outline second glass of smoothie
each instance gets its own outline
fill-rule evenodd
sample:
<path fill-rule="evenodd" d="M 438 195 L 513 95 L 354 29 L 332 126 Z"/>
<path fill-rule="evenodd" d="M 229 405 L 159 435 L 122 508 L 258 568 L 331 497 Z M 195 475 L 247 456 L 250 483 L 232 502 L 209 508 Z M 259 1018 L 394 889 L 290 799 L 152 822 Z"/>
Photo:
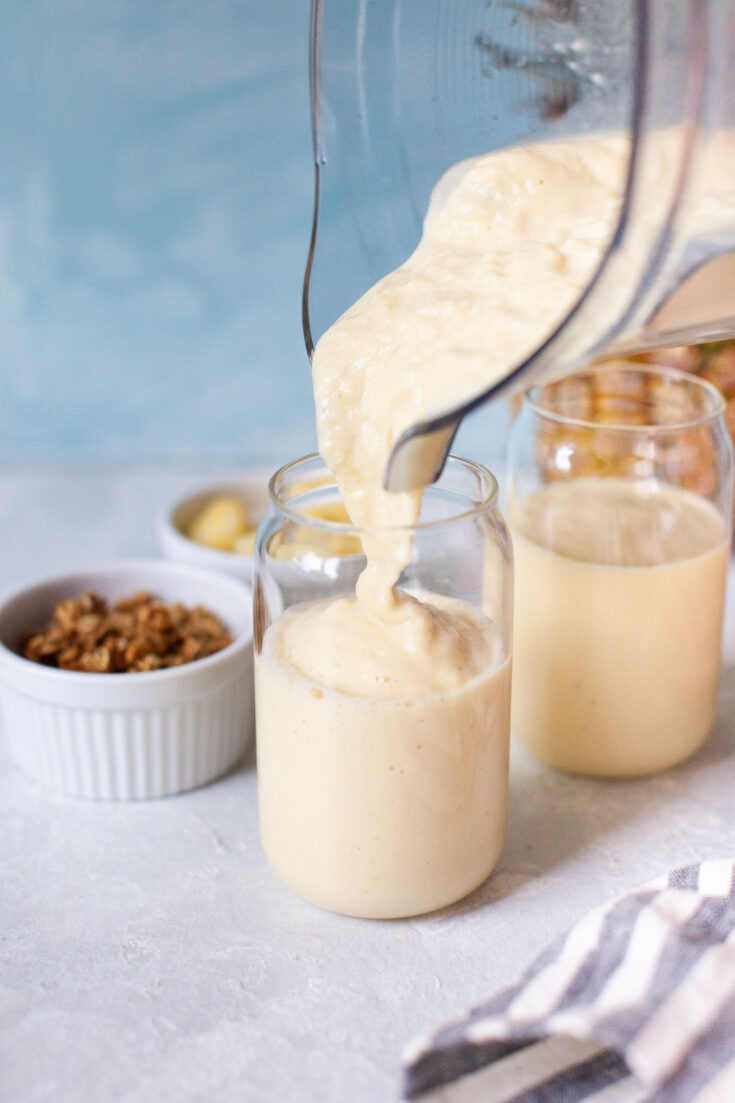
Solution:
<path fill-rule="evenodd" d="M 511 434 L 509 510 L 516 562 L 515 640 L 512 726 L 514 734 L 544 761 L 574 773 L 614 777 L 649 774 L 683 761 L 701 746 L 713 723 L 720 662 L 721 632 L 733 504 L 733 454 L 723 417 L 724 401 L 711 385 L 679 371 L 618 364 L 595 367 L 529 392 Z"/>
<path fill-rule="evenodd" d="M 349 915 L 378 918 L 409 916 L 440 908 L 468 894 L 487 877 L 499 857 L 505 830 L 509 738 L 512 571 L 509 538 L 498 507 L 495 479 L 481 466 L 451 457 L 438 483 L 426 489 L 419 523 L 409 528 L 365 532 L 337 520 L 340 502 L 334 479 L 316 455 L 281 468 L 270 483 L 271 507 L 259 531 L 254 562 L 257 744 L 261 838 L 271 865 L 290 888 L 314 904 Z M 395 589 L 395 606 L 377 613 L 355 599 L 355 583 L 366 563 L 361 544 L 370 538 L 389 548 L 394 542 L 411 554 Z"/>

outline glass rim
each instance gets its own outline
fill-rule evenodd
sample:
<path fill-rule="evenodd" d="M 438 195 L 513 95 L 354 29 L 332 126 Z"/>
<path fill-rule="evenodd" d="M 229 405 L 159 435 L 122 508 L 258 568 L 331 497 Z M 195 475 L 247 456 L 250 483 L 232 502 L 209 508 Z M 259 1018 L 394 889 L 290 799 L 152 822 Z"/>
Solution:
<path fill-rule="evenodd" d="M 271 504 L 284 516 L 298 524 L 333 534 L 357 536 L 373 532 L 410 533 L 434 529 L 478 517 L 497 504 L 499 489 L 497 479 L 487 467 L 475 461 L 451 454 L 447 458 L 442 474 L 448 465 L 459 465 L 478 477 L 484 493 L 481 500 L 451 517 L 418 522 L 410 525 L 362 526 L 312 517 L 285 503 L 278 494 L 277 482 L 296 468 L 311 461 L 320 461 L 331 481 L 322 485 L 336 487 L 336 479 L 319 453 L 310 453 L 281 466 L 272 476 L 268 484 L 268 494 Z M 441 476 L 430 486 L 435 486 Z"/>
<path fill-rule="evenodd" d="M 618 360 L 585 367 L 558 380 L 536 385 L 525 392 L 523 396 L 524 405 L 533 411 L 537 416 L 561 425 L 600 431 L 649 433 L 667 433 L 701 427 L 719 419 L 724 413 L 726 405 L 723 395 L 712 383 L 683 370 L 664 365 L 632 363 Z M 642 376 L 650 375 L 682 383 L 708 396 L 713 408 L 696 417 L 685 418 L 663 424 L 648 423 L 636 424 L 619 421 L 595 421 L 582 417 L 571 416 L 546 408 L 539 400 L 540 393 L 547 387 L 586 375 L 601 375 L 615 365 L 619 370 Z"/>

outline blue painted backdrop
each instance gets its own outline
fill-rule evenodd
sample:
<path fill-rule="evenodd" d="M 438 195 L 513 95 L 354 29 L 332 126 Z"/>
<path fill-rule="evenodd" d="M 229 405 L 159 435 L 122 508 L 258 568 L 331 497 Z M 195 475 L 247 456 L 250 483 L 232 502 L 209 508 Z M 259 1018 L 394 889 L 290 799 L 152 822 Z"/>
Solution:
<path fill-rule="evenodd" d="M 311 223 L 312 179 L 307 80 L 308 0 L 9 0 L 0 5 L 0 461 L 23 464 L 57 460 L 220 458 L 228 462 L 273 465 L 314 447 L 313 408 L 300 319 L 301 279 Z M 490 460 L 498 452 L 496 417 L 483 413 L 465 430 L 460 449 Z"/>

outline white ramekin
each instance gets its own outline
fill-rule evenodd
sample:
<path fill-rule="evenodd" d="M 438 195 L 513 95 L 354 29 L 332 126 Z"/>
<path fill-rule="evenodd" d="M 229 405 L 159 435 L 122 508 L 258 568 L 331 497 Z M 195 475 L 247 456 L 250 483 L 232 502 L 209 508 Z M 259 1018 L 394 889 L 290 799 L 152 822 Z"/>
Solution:
<path fill-rule="evenodd" d="M 157 518 L 156 527 L 158 541 L 162 554 L 168 559 L 218 571 L 251 582 L 253 563 L 252 556 L 223 551 L 200 544 L 186 535 L 187 528 L 198 512 L 212 499 L 223 494 L 240 498 L 248 508 L 254 520 L 259 523 L 268 506 L 268 483 L 272 472 L 261 470 L 247 473 L 229 482 L 207 485 L 164 507 Z"/>
<path fill-rule="evenodd" d="M 64 794 L 95 799 L 139 799 L 169 795 L 200 786 L 223 774 L 241 757 L 253 735 L 252 600 L 249 588 L 234 579 L 198 568 L 159 561 L 119 561 L 46 580 L 8 597 L 0 606 L 0 711 L 7 748 L 17 765 L 43 785 Z M 210 657 L 170 669 L 141 673 L 99 674 L 58 670 L 22 658 L 16 650 L 24 633 L 44 627 L 57 603 L 92 588 L 111 602 L 144 589 L 165 601 L 204 606 L 219 616 L 234 637 L 232 644 Z"/>

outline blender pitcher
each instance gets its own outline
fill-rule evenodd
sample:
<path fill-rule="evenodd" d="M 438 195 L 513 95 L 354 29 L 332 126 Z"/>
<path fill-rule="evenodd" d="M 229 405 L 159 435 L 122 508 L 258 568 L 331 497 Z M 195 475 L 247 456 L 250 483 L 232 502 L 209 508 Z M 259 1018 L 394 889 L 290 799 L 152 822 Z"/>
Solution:
<path fill-rule="evenodd" d="M 311 98 L 316 180 L 313 233 L 304 283 L 303 324 L 309 356 L 316 337 L 370 285 L 406 259 L 420 240 L 422 221 L 437 181 L 457 162 L 507 146 L 621 132 L 631 138 L 624 191 L 616 227 L 601 261 L 578 301 L 537 349 L 496 384 L 457 407 L 411 427 L 395 443 L 385 475 L 385 487 L 394 491 L 430 482 L 439 474 L 462 416 L 494 396 L 558 377 L 600 356 L 626 354 L 669 344 L 691 344 L 735 335 L 735 170 L 730 179 L 711 154 L 714 133 L 735 144 L 735 92 L 729 93 L 728 75 L 735 52 L 735 0 L 440 0 L 311 0 Z M 671 131 L 674 151 L 669 175 L 653 189 L 651 181 L 657 151 L 652 137 L 665 127 Z M 706 188 L 717 196 L 704 219 L 694 216 L 694 204 Z"/>

